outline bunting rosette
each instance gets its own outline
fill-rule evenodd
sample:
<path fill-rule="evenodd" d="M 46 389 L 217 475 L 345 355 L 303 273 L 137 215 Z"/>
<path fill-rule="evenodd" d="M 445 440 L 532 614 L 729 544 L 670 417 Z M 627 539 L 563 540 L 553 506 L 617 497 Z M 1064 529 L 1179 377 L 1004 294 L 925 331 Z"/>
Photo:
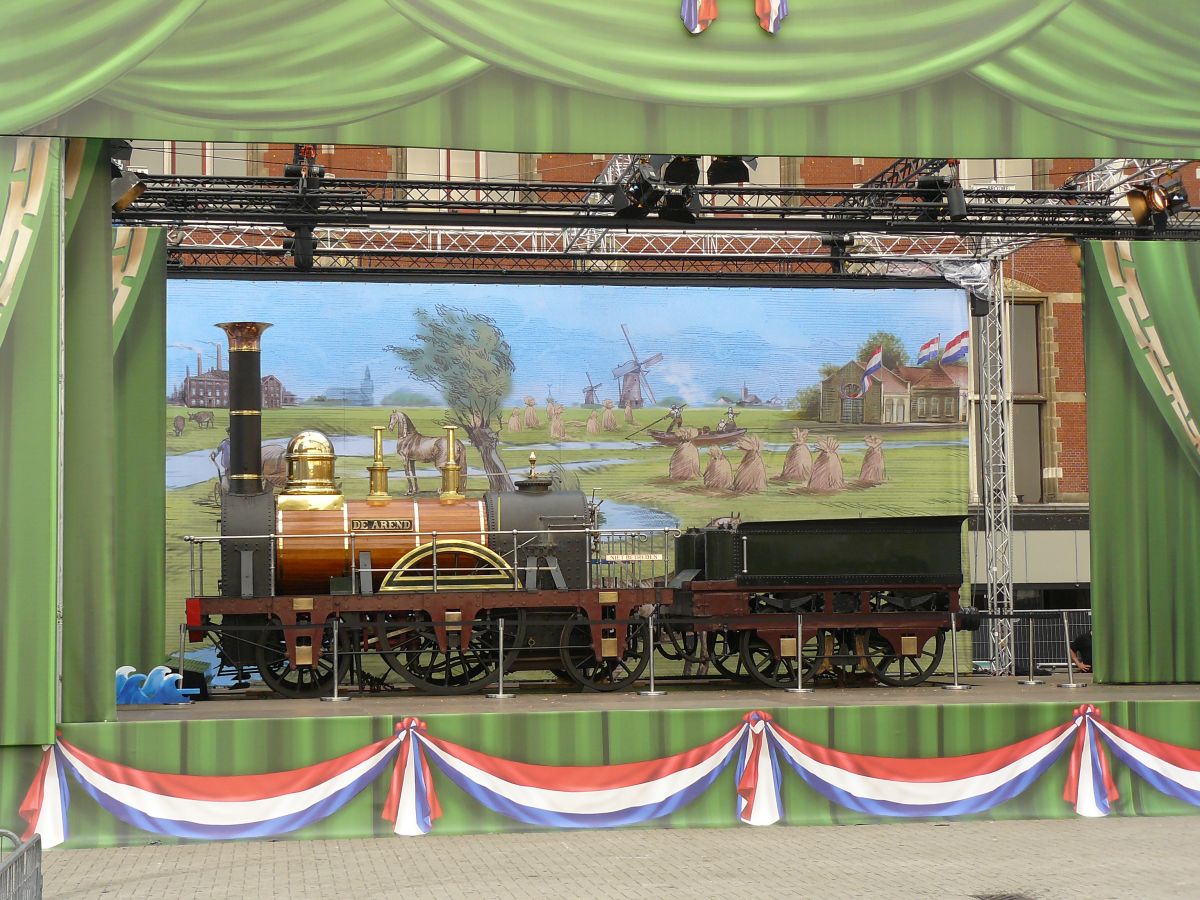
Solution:
<path fill-rule="evenodd" d="M 1107 816 L 1119 798 L 1107 754 L 1109 750 L 1134 774 L 1164 794 L 1200 807 L 1200 751 L 1171 745 L 1103 721 L 1099 708 L 1084 704 L 1064 724 L 1007 746 L 971 755 L 937 758 L 893 758 L 850 753 L 815 744 L 784 729 L 765 711 L 750 711 L 731 729 L 705 744 L 663 758 L 603 766 L 551 766 L 509 760 L 441 739 L 421 719 L 403 718 L 390 737 L 305 768 L 257 775 L 203 776 L 149 772 L 99 758 L 61 738 L 45 752 L 21 808 L 29 837 L 38 832 L 48 848 L 66 841 L 71 780 L 114 817 L 152 834 L 206 840 L 261 838 L 286 834 L 333 815 L 390 767 L 391 781 L 382 812 L 397 835 L 427 835 L 442 814 L 436 786 L 454 785 L 480 805 L 521 823 L 542 828 L 606 828 L 647 822 L 679 810 L 708 790 L 729 766 L 734 766 L 735 812 L 739 822 L 760 827 L 783 820 L 782 783 L 784 771 L 794 771 L 816 794 L 846 809 L 878 817 L 951 817 L 983 813 L 1021 794 L 1065 755 L 1069 755 L 1064 799 L 1083 817 Z"/>

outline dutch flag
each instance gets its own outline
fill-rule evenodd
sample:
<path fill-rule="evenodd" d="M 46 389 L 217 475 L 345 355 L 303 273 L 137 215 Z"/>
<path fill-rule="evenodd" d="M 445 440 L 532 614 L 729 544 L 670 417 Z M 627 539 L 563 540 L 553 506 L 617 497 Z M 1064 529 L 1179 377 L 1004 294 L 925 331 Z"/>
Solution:
<path fill-rule="evenodd" d="M 917 359 L 917 364 L 919 365 L 937 358 L 940 351 L 940 334 L 921 346 Z"/>
<path fill-rule="evenodd" d="M 870 378 L 882 369 L 882 345 L 880 345 L 871 357 L 866 365 L 862 378 L 861 391 L 865 395 L 869 389 L 870 385 Z"/>
<path fill-rule="evenodd" d="M 969 345 L 969 331 L 964 331 L 947 343 L 941 362 L 946 363 L 954 362 L 964 358 L 968 355 Z"/>

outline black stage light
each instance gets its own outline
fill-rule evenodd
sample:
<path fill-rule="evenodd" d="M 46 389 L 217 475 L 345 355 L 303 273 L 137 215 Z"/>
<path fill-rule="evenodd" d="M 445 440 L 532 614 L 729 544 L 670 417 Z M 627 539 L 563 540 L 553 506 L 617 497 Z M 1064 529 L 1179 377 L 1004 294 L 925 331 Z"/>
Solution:
<path fill-rule="evenodd" d="M 748 182 L 750 179 L 748 160 L 740 156 L 714 156 L 707 170 L 707 181 L 711 185 Z"/>
<path fill-rule="evenodd" d="M 652 167 L 646 163 L 640 163 L 629 183 L 617 185 L 613 198 L 613 213 L 616 218 L 627 219 L 645 219 L 655 207 L 664 193 L 657 183 L 657 177 Z"/>
<path fill-rule="evenodd" d="M 305 186 L 308 191 L 315 191 L 319 189 L 325 174 L 325 168 L 321 166 L 309 164 Z"/>
<path fill-rule="evenodd" d="M 699 199 L 692 187 L 687 184 L 679 188 L 668 189 L 663 195 L 657 211 L 658 218 L 683 224 L 694 224 L 701 210 Z"/>
<path fill-rule="evenodd" d="M 991 305 L 991 300 L 987 296 L 971 291 L 969 295 L 970 316 L 981 318 L 986 317 L 989 313 Z"/>
<path fill-rule="evenodd" d="M 110 139 L 108 143 L 110 159 L 119 163 L 123 166 L 128 164 L 131 160 L 133 149 L 131 142 L 127 140 Z"/>
<path fill-rule="evenodd" d="M 947 214 L 950 221 L 961 221 L 967 217 L 967 208 L 964 190 L 959 182 L 955 180 L 946 191 Z"/>
<path fill-rule="evenodd" d="M 944 205 L 944 199 L 954 183 L 953 179 L 945 176 L 931 175 L 925 175 L 917 178 L 915 189 L 912 195 L 923 205 L 918 215 L 919 221 L 937 221 L 943 211 Z"/>
<path fill-rule="evenodd" d="M 314 246 L 313 225 L 305 223 L 291 226 L 293 234 L 292 238 L 285 238 L 283 244 L 284 252 L 291 252 L 294 267 L 300 271 L 310 271 L 314 264 Z"/>
<path fill-rule="evenodd" d="M 849 250 L 855 246 L 854 236 L 846 234 L 825 236 L 821 240 L 822 245 L 828 248 L 830 255 L 831 270 L 835 275 L 844 273 L 845 262 L 850 258 Z"/>
<path fill-rule="evenodd" d="M 284 164 L 283 171 L 283 176 L 286 178 L 298 179 L 302 177 L 303 173 L 303 165 L 296 163 Z"/>
<path fill-rule="evenodd" d="M 663 171 L 663 181 L 668 184 L 691 185 L 696 185 L 699 181 L 700 176 L 699 161 L 697 157 L 677 155 L 671 158 Z"/>

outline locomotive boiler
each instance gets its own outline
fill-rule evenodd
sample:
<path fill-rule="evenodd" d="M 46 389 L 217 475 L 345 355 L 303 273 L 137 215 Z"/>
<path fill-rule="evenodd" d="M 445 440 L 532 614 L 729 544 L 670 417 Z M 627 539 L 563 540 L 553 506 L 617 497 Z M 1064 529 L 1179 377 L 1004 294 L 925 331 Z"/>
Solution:
<path fill-rule="evenodd" d="M 958 611 L 962 516 L 760 523 L 689 530 L 622 531 L 599 528 L 595 508 L 584 494 L 538 474 L 533 453 L 528 474 L 511 489 L 466 496 L 453 426 L 446 426 L 440 490 L 429 496 L 392 496 L 383 455 L 383 426 L 376 426 L 366 497 L 347 497 L 339 484 L 334 443 L 318 430 L 302 430 L 287 445 L 287 483 L 278 497 L 262 478 L 260 352 L 265 323 L 220 324 L 229 337 L 230 457 L 228 488 L 222 492 L 220 535 L 192 538 L 192 595 L 185 604 L 193 641 L 211 635 L 225 664 L 244 674 L 254 670 L 278 694 L 295 697 L 324 695 L 351 671 L 367 680 L 363 659 L 372 658 L 420 690 L 451 694 L 480 690 L 496 678 L 503 658 L 503 670 L 549 670 L 591 690 L 617 690 L 638 681 L 654 649 L 671 658 L 713 663 L 723 673 L 778 687 L 858 666 L 886 684 L 911 685 L 928 678 L 940 661 L 950 614 Z M 220 573 L 214 596 L 206 590 L 205 548 L 219 546 Z"/>

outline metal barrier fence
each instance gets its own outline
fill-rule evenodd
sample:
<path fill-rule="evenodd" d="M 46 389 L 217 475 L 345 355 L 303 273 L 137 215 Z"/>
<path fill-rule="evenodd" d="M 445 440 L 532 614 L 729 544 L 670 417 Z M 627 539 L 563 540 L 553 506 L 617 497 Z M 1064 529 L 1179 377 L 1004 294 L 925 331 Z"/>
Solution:
<path fill-rule="evenodd" d="M 1068 643 L 1062 623 L 1063 613 L 1067 618 L 1067 629 L 1071 642 L 1092 629 L 1092 613 L 1090 609 L 1018 611 L 1015 617 L 1013 636 L 1013 651 L 1016 675 L 1028 675 L 1030 655 L 1029 621 L 1032 617 L 1033 666 L 1035 674 L 1064 669 L 1068 655 Z M 991 631 L 985 626 L 975 632 L 973 638 L 973 658 L 979 667 L 986 666 L 983 662 L 991 659 Z M 1033 616 L 1025 616 L 1022 612 L 1030 612 Z"/>
<path fill-rule="evenodd" d="M 0 855 L 0 900 L 42 900 L 42 855 L 41 838 L 36 834 L 30 841 L 23 843 L 15 833 L 0 829 L 0 854 L 3 854 L 5 840 L 14 846 L 13 852 L 6 856 Z"/>

